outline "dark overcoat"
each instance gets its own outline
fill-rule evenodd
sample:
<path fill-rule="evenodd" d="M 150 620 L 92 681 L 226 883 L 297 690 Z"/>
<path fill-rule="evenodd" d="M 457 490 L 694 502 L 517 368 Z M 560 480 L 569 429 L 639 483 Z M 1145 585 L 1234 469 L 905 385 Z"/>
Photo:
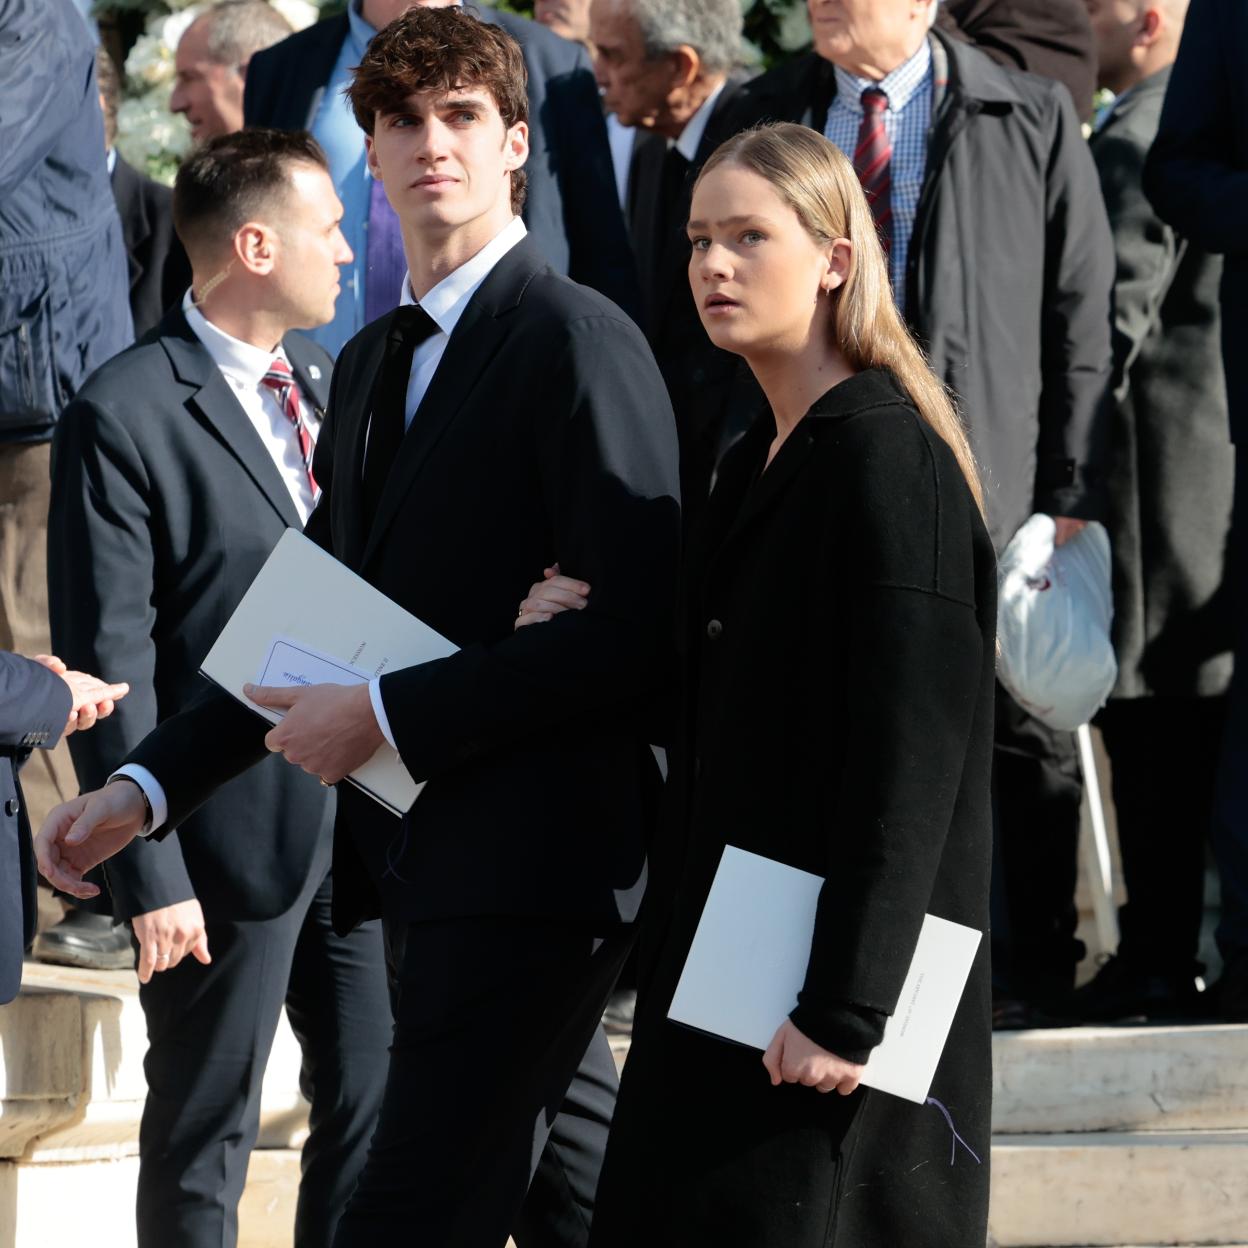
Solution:
<path fill-rule="evenodd" d="M 980 51 L 936 30 L 931 37 L 934 85 L 924 178 L 908 252 L 904 308 L 910 327 L 927 349 L 933 369 L 957 395 L 983 475 L 990 530 L 1000 549 L 1032 512 L 1101 520 L 1108 437 L 1107 398 L 1111 364 L 1109 320 L 1114 269 L 1112 244 L 1096 174 L 1068 92 L 1052 81 L 1002 68 Z M 822 133 L 837 84 L 832 63 L 811 52 L 779 66 L 741 89 L 733 119 L 739 129 L 763 121 L 793 121 Z"/>
<path fill-rule="evenodd" d="M 1115 290 L 1113 440 L 1107 520 L 1113 554 L 1115 647 L 1120 671 L 1114 696 L 1214 696 L 1226 692 L 1231 671 L 1230 585 L 1224 583 L 1234 480 L 1234 450 L 1230 440 L 1219 325 L 1218 291 L 1224 263 L 1166 226 L 1146 198 L 1141 180 L 1146 156 L 1158 128 L 1170 72 L 1168 68 L 1143 81 L 1123 96 L 1091 141 L 1113 232 L 1117 267 Z"/>
<path fill-rule="evenodd" d="M 1144 178 L 1146 193 L 1161 218 L 1195 246 L 1225 258 L 1220 293 L 1225 368 L 1232 441 L 1238 444 L 1248 441 L 1248 353 L 1242 348 L 1248 319 L 1248 239 L 1243 226 L 1248 217 L 1248 27 L 1248 7 L 1236 0 L 1194 0 L 1187 14 L 1179 54 L 1173 66 L 1158 133 L 1148 156 Z"/>
<path fill-rule="evenodd" d="M 896 1005 L 925 911 L 987 931 L 990 840 L 989 798 L 996 594 L 993 547 L 953 455 L 886 372 L 869 371 L 838 385 L 814 405 L 760 477 L 774 426 L 763 420 L 729 453 L 690 551 L 682 635 L 686 666 L 682 724 L 673 748 L 666 829 L 653 849 L 641 964 L 641 1005 L 595 1211 L 593 1248 L 654 1245 L 810 1248 L 968 1248 L 986 1241 L 992 1059 L 988 943 L 983 941 L 932 1089 L 984 1164 L 961 1152 L 950 1166 L 951 1135 L 938 1110 L 863 1089 L 846 1099 L 792 1084 L 772 1089 L 757 1052 L 668 1023 L 667 1009 L 723 848 L 731 843 L 825 877 L 806 982 L 792 1019 L 813 1039 L 842 1056 L 865 1057 Z"/>

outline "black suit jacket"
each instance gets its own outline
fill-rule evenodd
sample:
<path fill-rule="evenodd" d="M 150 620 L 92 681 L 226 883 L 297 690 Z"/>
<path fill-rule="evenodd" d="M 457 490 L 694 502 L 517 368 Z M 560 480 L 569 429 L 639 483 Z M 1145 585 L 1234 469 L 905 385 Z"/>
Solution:
<path fill-rule="evenodd" d="M 521 45 L 528 74 L 530 156 L 526 165 L 527 195 L 522 217 L 553 268 L 607 295 L 632 315 L 639 315 L 640 303 L 635 264 L 619 204 L 609 146 L 596 85 L 585 49 L 518 15 L 469 4 L 474 15 L 501 26 Z M 245 124 L 291 129 L 309 128 L 349 28 L 346 14 L 322 21 L 255 55 L 249 64 L 244 101 Z"/>
<path fill-rule="evenodd" d="M 121 221 L 129 268 L 130 303 L 136 337 L 141 337 L 158 324 L 167 309 L 178 303 L 191 282 L 190 264 L 172 225 L 172 190 L 139 173 L 118 155 L 112 174 L 112 187 Z"/>
<path fill-rule="evenodd" d="M 639 263 L 648 336 L 672 400 L 681 448 L 681 493 L 686 532 L 690 530 L 710 489 L 715 466 L 725 442 L 745 430 L 760 408 L 763 398 L 743 360 L 712 345 L 701 322 L 690 286 L 688 268 L 691 249 L 685 229 L 694 181 L 703 164 L 720 144 L 733 133 L 729 118 L 748 76 L 739 73 L 728 78 L 713 110 L 679 194 L 679 208 L 669 216 L 660 203 L 662 171 L 668 143 L 659 135 L 646 135 L 637 142 L 629 174 L 629 222 Z M 677 228 L 662 230 L 663 221 L 677 222 Z"/>
<path fill-rule="evenodd" d="M 1248 245 L 1243 226 L 1248 219 L 1248 7 L 1233 0 L 1193 0 L 1187 15 L 1178 56 L 1172 70 L 1158 133 L 1145 167 L 1145 190 L 1160 217 L 1201 250 L 1226 257 L 1221 285 L 1222 337 L 1232 436 L 1237 444 L 1248 444 L 1248 356 L 1242 348 L 1248 320 Z"/>
<path fill-rule="evenodd" d="M 36 915 L 36 874 L 29 823 L 24 808 L 17 772 L 34 747 L 51 748 L 60 740 L 73 700 L 68 686 L 59 676 L 34 661 L 0 650 L 0 1006 L 14 998 L 20 986 L 23 952 L 34 935 Z"/>
<path fill-rule="evenodd" d="M 70 742 L 82 789 L 96 789 L 157 724 L 182 709 L 206 687 L 197 668 L 279 537 L 301 521 L 279 472 L 212 358 L 190 329 L 179 306 L 168 313 L 156 331 L 97 371 L 67 408 L 54 439 L 49 545 L 50 608 L 54 647 L 72 668 L 113 673 L 132 687 L 112 716 Z M 123 919 L 196 895 L 210 919 L 268 919 L 290 908 L 312 869 L 329 865 L 333 802 L 317 780 L 274 758 L 223 788 L 174 834 L 159 842 L 136 841 L 106 865 L 115 914 Z M 303 393 L 317 406 L 325 405 L 332 363 L 321 349 L 296 333 L 283 343 Z M 191 747 L 191 760 L 212 750 L 211 739 L 199 737 Z"/>
<path fill-rule="evenodd" d="M 463 313 L 395 462 L 370 530 L 361 516 L 361 474 L 373 387 L 391 317 L 381 318 L 348 343 L 338 360 L 315 468 L 324 493 L 306 532 L 364 578 L 461 647 L 457 655 L 382 676 L 382 696 L 404 763 L 427 786 L 402 823 L 345 784 L 341 787 L 335 853 L 335 923 L 341 929 L 379 910 L 407 919 L 489 914 L 574 918 L 606 925 L 633 917 L 643 882 L 644 840 L 657 774 L 638 718 L 667 645 L 678 548 L 677 455 L 670 404 L 641 332 L 608 301 L 554 273 L 530 238 L 503 256 Z M 166 786 L 176 826 L 222 779 L 250 765 L 265 752 L 254 718 L 223 695 L 167 723 L 132 754 Z M 542 568 L 557 560 L 593 585 L 588 608 L 513 632 L 517 604 Z M 202 763 L 187 764 L 193 742 L 213 744 Z"/>

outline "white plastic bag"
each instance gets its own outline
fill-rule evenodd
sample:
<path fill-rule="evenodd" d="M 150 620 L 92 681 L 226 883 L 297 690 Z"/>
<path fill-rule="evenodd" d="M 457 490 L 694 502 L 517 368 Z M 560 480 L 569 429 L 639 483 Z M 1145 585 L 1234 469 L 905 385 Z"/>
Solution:
<path fill-rule="evenodd" d="M 1112 598 L 1109 537 L 1101 524 L 1091 523 L 1060 547 L 1054 547 L 1055 523 L 1051 516 L 1035 514 L 1018 530 L 999 560 L 999 649 L 997 667 L 1000 682 L 1025 709 L 1053 729 L 1072 730 L 1087 722 L 1106 700 L 1116 680 L 1117 666 L 1111 642 Z"/>

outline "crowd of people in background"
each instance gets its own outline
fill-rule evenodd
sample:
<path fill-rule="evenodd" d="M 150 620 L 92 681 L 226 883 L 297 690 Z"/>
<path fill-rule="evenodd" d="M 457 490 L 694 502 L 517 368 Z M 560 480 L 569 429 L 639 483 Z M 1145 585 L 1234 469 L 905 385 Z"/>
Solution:
<path fill-rule="evenodd" d="M 1119 945 L 1094 975 L 1082 974 L 1075 899 L 1084 784 L 1074 734 L 1052 728 L 997 684 L 991 736 L 991 1024 L 999 1030 L 1089 1023 L 1248 1020 L 1248 654 L 1243 472 L 1246 367 L 1234 339 L 1243 315 L 1248 20 L 1230 0 L 808 0 L 811 46 L 764 71 L 744 59 L 740 0 L 535 0 L 533 20 L 470 2 L 464 8 L 515 42 L 523 61 L 522 99 L 494 98 L 506 128 L 528 117 L 524 153 L 514 153 L 512 208 L 550 269 L 594 292 L 578 316 L 616 316 L 611 364 L 598 359 L 576 383 L 620 401 L 670 403 L 679 462 L 680 533 L 693 552 L 730 450 L 776 407 L 748 353 L 708 334 L 687 228 L 702 172 L 725 142 L 781 122 L 817 132 L 851 162 L 874 216 L 893 302 L 936 377 L 955 399 L 981 481 L 986 530 L 998 555 L 1032 513 L 1053 516 L 1059 545 L 1094 521 L 1108 528 L 1118 678 L 1097 719 L 1111 771 L 1126 901 Z M 118 69 L 68 0 L 0 1 L 0 650 L 58 657 L 47 670 L 69 683 L 84 727 L 65 750 L 36 748 L 6 806 L 8 835 L 81 791 L 102 789 L 156 728 L 197 702 L 198 664 L 282 532 L 304 527 L 328 487 L 315 466 L 318 437 L 341 437 L 344 394 L 447 386 L 444 353 L 466 384 L 491 366 L 489 327 L 475 297 L 488 270 L 464 254 L 457 281 L 416 305 L 410 273 L 414 244 L 378 161 L 400 139 L 376 130 L 358 71 L 378 35 L 410 9 L 444 1 L 352 0 L 342 13 L 296 33 L 265 0 L 220 0 L 188 25 L 177 48 L 172 109 L 186 116 L 196 147 L 180 171 L 176 191 L 132 168 L 117 153 Z M 407 951 L 386 942 L 374 912 L 348 932 L 333 834 L 335 796 L 310 775 L 270 758 L 181 816 L 160 844 L 135 841 L 107 865 L 107 887 L 37 935 L 37 955 L 94 969 L 138 967 L 148 1025 L 138 1242 L 229 1243 L 259 1121 L 259 1081 L 284 1006 L 303 1049 L 311 1106 L 296 1242 L 333 1243 L 333 1229 L 363 1167 L 379 1112 L 389 1159 L 375 1160 L 353 1211 L 358 1243 L 413 1146 L 384 1109 L 392 994 Z M 551 1112 L 519 1223 L 532 1242 L 580 1242 L 566 1221 L 593 1204 L 595 1178 L 558 1161 L 602 1154 L 613 1099 L 606 1043 L 577 1015 L 573 1035 L 556 1038 L 571 1084 Z M 542 956 L 603 996 L 624 968 L 607 1020 L 631 1026 L 637 966 L 617 944 L 592 955 L 533 944 L 525 1019 L 553 991 L 537 969 Z M 615 570 L 597 584 L 603 553 L 549 570 L 520 609 L 540 622 L 616 593 Z M 644 498 L 663 498 L 663 432 L 642 421 L 636 446 L 599 429 L 595 448 Z M 638 578 L 633 593 L 674 578 L 675 524 L 648 512 L 616 556 Z M 452 548 L 512 573 L 524 526 L 456 535 Z M 1221 900 L 1216 984 L 1200 960 L 1207 862 L 1215 862 Z M 60 702 L 6 747 L 16 763 L 38 746 L 52 746 Z M 358 567 L 377 552 L 335 515 L 333 551 Z M 390 375 L 398 332 L 373 344 L 366 329 L 399 309 L 409 363 Z M 394 506 L 383 479 L 358 482 L 369 517 Z M 653 1161 L 617 1144 L 616 1174 L 649 1174 Z M 395 724 L 403 758 L 439 748 Z M 635 1076 L 679 1096 L 660 1063 Z M 158 828 L 174 808 L 143 782 Z M 605 1189 L 623 1226 L 628 1186 Z"/>

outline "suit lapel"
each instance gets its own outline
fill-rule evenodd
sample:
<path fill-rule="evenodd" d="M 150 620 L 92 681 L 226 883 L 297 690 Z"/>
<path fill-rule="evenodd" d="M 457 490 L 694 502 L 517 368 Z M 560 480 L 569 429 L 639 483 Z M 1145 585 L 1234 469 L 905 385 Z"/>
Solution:
<path fill-rule="evenodd" d="M 379 546 L 402 501 L 438 442 L 463 408 L 471 392 L 508 333 L 503 316 L 518 304 L 529 281 L 545 264 L 530 236 L 511 249 L 495 266 L 467 306 L 453 332 L 429 386 L 403 440 L 381 496 L 359 566 L 365 566 Z M 357 431 L 357 441 L 362 440 L 362 431 Z M 362 464 L 362 444 L 358 463 Z"/>
<path fill-rule="evenodd" d="M 184 403 L 215 433 L 287 526 L 303 527 L 289 492 L 271 456 L 209 354 L 196 337 L 179 309 L 170 313 L 162 324 L 160 339 L 177 377 L 188 389 Z"/>

